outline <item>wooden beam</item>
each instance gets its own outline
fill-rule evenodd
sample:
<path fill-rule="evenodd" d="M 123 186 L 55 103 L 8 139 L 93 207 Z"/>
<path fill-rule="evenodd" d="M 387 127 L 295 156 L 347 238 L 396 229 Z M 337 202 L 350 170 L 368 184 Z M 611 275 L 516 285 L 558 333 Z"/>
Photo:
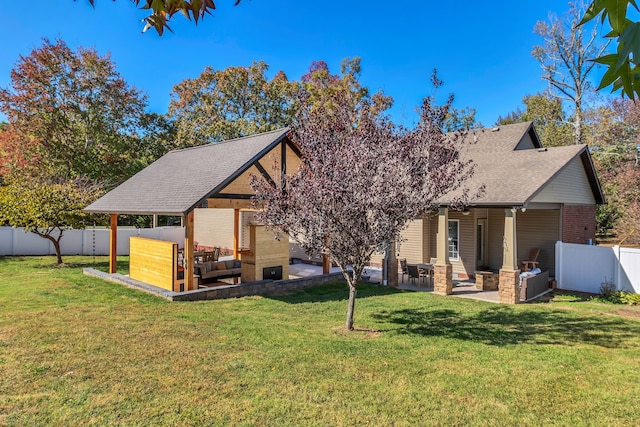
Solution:
<path fill-rule="evenodd" d="M 239 238 L 240 216 L 240 209 L 235 208 L 237 209 L 234 209 L 234 223 L 233 246 L 233 251 L 234 259 L 238 259 L 239 257 Z"/>
<path fill-rule="evenodd" d="M 110 229 L 109 264 L 109 274 L 115 274 L 117 270 L 117 222 L 118 214 L 110 214 Z"/>
<path fill-rule="evenodd" d="M 220 208 L 243 209 L 251 209 L 252 205 L 251 200 L 230 199 L 212 198 L 207 199 L 208 208 Z"/>
<path fill-rule="evenodd" d="M 194 279 L 193 274 L 194 276 L 194 212 L 191 211 L 184 216 L 185 230 L 185 241 L 184 254 L 186 261 L 186 267 L 184 272 L 185 284 L 185 291 L 191 290 L 195 289 Z"/>

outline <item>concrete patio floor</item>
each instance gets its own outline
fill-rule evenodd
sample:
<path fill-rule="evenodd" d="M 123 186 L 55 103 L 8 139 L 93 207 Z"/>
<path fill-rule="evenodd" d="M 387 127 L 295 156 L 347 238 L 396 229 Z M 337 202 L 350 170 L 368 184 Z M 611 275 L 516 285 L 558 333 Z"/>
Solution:
<path fill-rule="evenodd" d="M 484 291 L 475 289 L 475 282 L 471 280 L 453 279 L 453 292 L 452 296 L 457 297 L 499 303 L 498 291 Z M 291 264 L 289 267 L 289 277 L 290 279 L 322 274 L 322 267 L 309 264 Z M 407 276 L 402 277 L 402 275 L 399 271 L 398 279 L 403 281 L 398 286 L 399 289 L 421 292 L 433 292 L 433 287 L 429 283 L 430 278 L 413 283 Z M 362 275 L 369 275 L 369 283 L 382 283 L 382 271 L 380 268 L 366 267 Z M 330 273 L 340 272 L 339 267 L 332 267 Z"/>

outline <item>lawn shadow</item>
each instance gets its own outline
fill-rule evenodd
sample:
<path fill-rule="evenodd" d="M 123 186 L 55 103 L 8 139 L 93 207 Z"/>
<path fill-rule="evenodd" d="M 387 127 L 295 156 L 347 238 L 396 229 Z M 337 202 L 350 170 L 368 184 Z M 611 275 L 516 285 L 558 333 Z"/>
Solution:
<path fill-rule="evenodd" d="M 540 311 L 518 310 L 505 306 L 496 306 L 471 314 L 466 312 L 450 309 L 431 310 L 425 309 L 409 309 L 380 312 L 372 315 L 375 319 L 397 325 L 397 333 L 437 337 L 442 337 L 481 342 L 489 345 L 502 346 L 517 344 L 539 344 L 566 345 L 589 344 L 609 348 L 627 348 L 631 340 L 637 341 L 640 331 L 640 323 L 629 321 L 614 317 L 592 317 L 578 316 L 574 313 L 549 310 Z"/>
<path fill-rule="evenodd" d="M 292 304 L 307 303 L 338 301 L 346 301 L 349 297 L 349 290 L 346 282 L 340 282 L 332 284 L 322 285 L 311 287 L 285 295 L 267 295 L 266 297 L 272 299 Z M 375 296 L 381 296 L 404 292 L 408 292 L 396 288 L 374 284 L 361 282 L 358 287 L 357 299 L 360 299 Z"/>

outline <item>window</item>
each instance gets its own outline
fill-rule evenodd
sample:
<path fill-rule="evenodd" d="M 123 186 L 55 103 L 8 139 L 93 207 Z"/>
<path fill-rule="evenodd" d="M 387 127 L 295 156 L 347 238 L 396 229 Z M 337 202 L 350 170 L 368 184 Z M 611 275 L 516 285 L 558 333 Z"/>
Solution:
<path fill-rule="evenodd" d="M 452 260 L 459 261 L 459 220 L 449 220 L 448 222 L 449 254 L 449 258 Z"/>

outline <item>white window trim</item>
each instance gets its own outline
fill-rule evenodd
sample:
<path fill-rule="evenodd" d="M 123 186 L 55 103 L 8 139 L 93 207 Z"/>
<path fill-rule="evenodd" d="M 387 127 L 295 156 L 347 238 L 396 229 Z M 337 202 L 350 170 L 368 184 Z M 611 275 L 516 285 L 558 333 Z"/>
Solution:
<path fill-rule="evenodd" d="M 451 252 L 449 246 L 447 248 L 449 259 L 453 261 L 460 261 L 460 221 L 457 219 L 448 219 L 448 221 L 447 226 L 449 230 L 449 223 L 454 222 L 458 223 L 457 224 L 456 230 L 457 230 L 457 255 L 459 256 L 455 257 L 451 256 Z M 450 234 L 448 234 L 449 241 L 447 242 L 448 246 L 451 240 L 453 240 Z"/>

